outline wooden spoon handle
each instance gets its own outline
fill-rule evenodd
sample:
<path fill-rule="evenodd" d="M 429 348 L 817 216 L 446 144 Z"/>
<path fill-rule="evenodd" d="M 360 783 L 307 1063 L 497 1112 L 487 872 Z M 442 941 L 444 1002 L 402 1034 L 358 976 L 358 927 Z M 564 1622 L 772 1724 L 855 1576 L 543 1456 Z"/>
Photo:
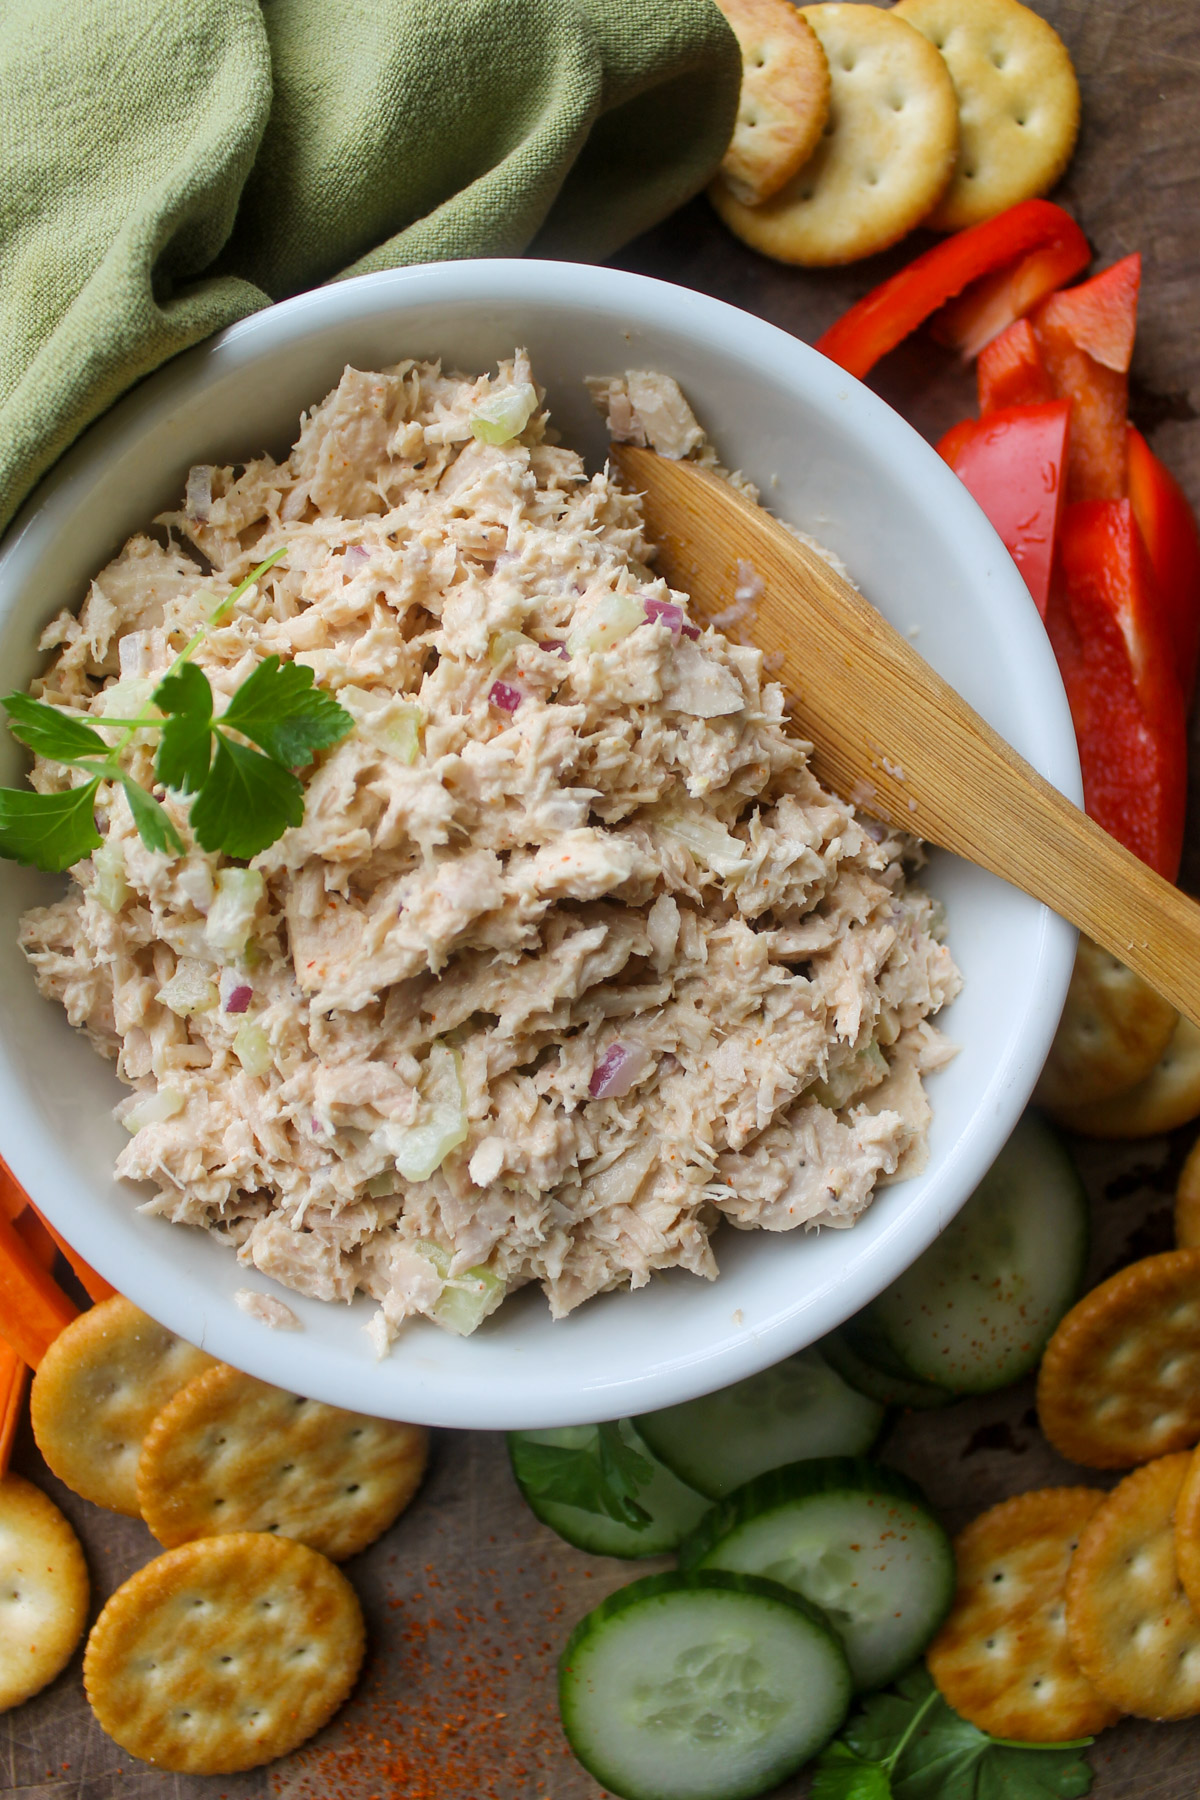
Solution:
<path fill-rule="evenodd" d="M 978 793 L 979 807 L 956 822 L 954 833 L 927 834 L 1030 894 L 1083 931 L 1147 981 L 1195 1024 L 1200 1025 L 1200 906 L 1154 872 L 1059 793 L 981 722 L 975 743 L 963 739 L 959 746 L 958 789 Z"/>
<path fill-rule="evenodd" d="M 750 563 L 765 588 L 754 623 L 755 642 L 775 657 L 799 727 L 814 743 L 813 768 L 826 784 L 870 811 L 997 874 L 1072 922 L 1143 977 L 1200 1026 L 1200 907 L 1158 876 L 1061 795 L 1008 745 L 864 598 L 782 524 L 705 470 L 627 445 L 613 445 L 612 457 L 627 485 L 643 494 L 648 533 L 659 547 L 659 569 L 675 587 L 688 591 L 702 617 L 728 605 L 738 582 L 738 563 Z"/>

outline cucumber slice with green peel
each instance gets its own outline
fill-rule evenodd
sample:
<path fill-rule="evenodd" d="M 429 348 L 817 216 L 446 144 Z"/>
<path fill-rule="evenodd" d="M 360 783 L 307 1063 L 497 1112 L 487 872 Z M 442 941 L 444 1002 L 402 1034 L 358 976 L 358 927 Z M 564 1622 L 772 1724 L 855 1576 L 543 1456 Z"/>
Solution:
<path fill-rule="evenodd" d="M 709 1500 L 684 1484 L 649 1451 L 628 1420 L 611 1427 L 636 1460 L 631 1465 L 630 1497 L 647 1518 L 635 1524 L 611 1516 L 612 1497 L 598 1490 L 604 1485 L 604 1470 L 600 1455 L 600 1426 L 592 1425 L 508 1432 L 507 1440 L 511 1466 L 522 1496 L 538 1518 L 572 1545 L 592 1554 L 629 1558 L 657 1555 L 673 1551 L 708 1509 Z M 575 1454 L 551 1461 L 538 1453 L 545 1448 Z M 552 1496 L 565 1492 L 578 1494 L 588 1505 L 575 1504 Z"/>
<path fill-rule="evenodd" d="M 899 1473 L 862 1459 L 832 1458 L 817 1462 L 802 1462 L 764 1474 L 715 1506 L 681 1550 L 681 1565 L 690 1572 L 717 1568 L 767 1577 L 792 1588 L 819 1607 L 842 1638 L 857 1689 L 882 1687 L 909 1666 L 934 1634 L 951 1606 L 955 1587 L 955 1565 L 950 1541 L 915 1485 Z"/>
<path fill-rule="evenodd" d="M 1088 1248 L 1088 1214 L 1085 1190 L 1068 1153 L 1052 1129 L 1035 1114 L 1027 1112 L 975 1192 L 935 1242 L 849 1325 L 850 1342 L 869 1360 L 956 1393 L 987 1392 L 1011 1384 L 1035 1366 L 1055 1328 L 1080 1292 Z"/>
<path fill-rule="evenodd" d="M 879 1404 L 915 1410 L 932 1410 L 951 1404 L 957 1396 L 947 1390 L 895 1371 L 870 1359 L 870 1344 L 861 1342 L 853 1330 L 852 1321 L 820 1340 L 816 1347 L 824 1358 L 849 1385 Z"/>
<path fill-rule="evenodd" d="M 764 1471 L 805 1458 L 863 1454 L 874 1443 L 883 1422 L 884 1408 L 847 1384 L 813 1347 L 709 1396 L 638 1416 L 632 1423 L 653 1453 L 687 1485 L 717 1500 Z"/>
<path fill-rule="evenodd" d="M 847 1715 L 852 1692 L 849 1668 L 837 1636 L 815 1608 L 774 1582 L 717 1572 L 689 1576 L 675 1572 L 643 1578 L 617 1591 L 579 1622 L 559 1663 L 559 1705 L 565 1733 L 576 1756 L 604 1788 L 625 1800 L 749 1800 L 784 1781 L 831 1739 Z"/>

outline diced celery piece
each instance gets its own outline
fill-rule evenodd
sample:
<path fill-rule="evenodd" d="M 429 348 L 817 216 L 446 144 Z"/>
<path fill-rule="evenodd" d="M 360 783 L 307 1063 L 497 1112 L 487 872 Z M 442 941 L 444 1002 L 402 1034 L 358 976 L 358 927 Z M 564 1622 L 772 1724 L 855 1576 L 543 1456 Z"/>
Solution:
<path fill-rule="evenodd" d="M 212 1010 L 218 1004 L 219 994 L 204 965 L 198 961 L 183 959 L 178 963 L 174 976 L 158 990 L 157 999 L 179 1017 Z"/>
<path fill-rule="evenodd" d="M 252 932 L 256 912 L 264 897 L 265 885 L 263 874 L 256 870 L 225 867 L 216 876 L 216 894 L 208 913 L 205 926 L 205 938 L 218 955 L 240 956 L 244 953 Z"/>
<path fill-rule="evenodd" d="M 186 1102 L 183 1095 L 173 1088 L 160 1088 L 155 1092 L 138 1099 L 135 1104 L 123 1113 L 122 1121 L 126 1129 L 134 1135 L 147 1126 L 166 1121 L 184 1109 Z"/>
<path fill-rule="evenodd" d="M 128 895 L 124 849 L 120 840 L 111 837 L 93 853 L 92 859 L 95 877 L 91 891 L 98 904 L 113 915 L 119 913 Z"/>
<path fill-rule="evenodd" d="M 246 1020 L 239 1028 L 234 1038 L 233 1049 L 245 1072 L 252 1076 L 260 1077 L 266 1075 L 274 1064 L 269 1040 L 263 1026 L 252 1020 Z"/>
<path fill-rule="evenodd" d="M 357 733 L 368 742 L 407 766 L 413 766 L 420 753 L 420 731 L 423 720 L 421 708 L 414 703 L 395 697 L 381 697 L 354 686 L 346 686 L 339 690 L 338 699 L 355 717 Z"/>
<path fill-rule="evenodd" d="M 461 1058 L 458 1052 L 437 1039 L 430 1050 L 422 1083 L 422 1096 L 429 1110 L 424 1122 L 400 1132 L 394 1142 L 394 1160 L 398 1172 L 408 1181 L 423 1181 L 433 1174 L 450 1152 L 466 1139 L 468 1128 L 465 1091 L 461 1071 Z"/>
<path fill-rule="evenodd" d="M 132 676 L 119 680 L 99 695 L 100 714 L 125 719 L 136 719 L 150 704 L 151 698 L 162 677 L 157 675 L 152 677 Z"/>
<path fill-rule="evenodd" d="M 873 1039 L 847 1062 L 833 1069 L 825 1079 L 811 1083 L 806 1091 L 807 1095 L 825 1106 L 835 1110 L 846 1105 L 855 1095 L 878 1084 L 889 1073 L 889 1066 L 877 1042 Z"/>
<path fill-rule="evenodd" d="M 457 1335 L 468 1336 L 487 1316 L 498 1308 L 505 1296 L 506 1286 L 500 1278 L 485 1267 L 480 1266 L 468 1270 L 462 1277 L 453 1278 L 447 1285 L 433 1309 L 432 1317 L 439 1325 Z"/>
<path fill-rule="evenodd" d="M 382 1171 L 366 1183 L 366 1192 L 372 1198 L 388 1198 L 396 1192 L 396 1186 L 394 1174 L 390 1171 Z"/>
<path fill-rule="evenodd" d="M 521 631 L 507 630 L 494 635 L 489 643 L 488 650 L 489 661 L 494 669 L 498 672 L 512 660 L 521 645 L 533 645 L 534 641 Z"/>
<path fill-rule="evenodd" d="M 460 1276 L 449 1278 L 452 1256 L 444 1247 L 431 1240 L 417 1240 L 412 1247 L 429 1261 L 447 1285 L 430 1315 L 439 1324 L 457 1335 L 468 1336 L 504 1299 L 506 1284 L 484 1266 L 473 1267 Z"/>
<path fill-rule="evenodd" d="M 434 1266 L 437 1273 L 444 1280 L 448 1274 L 452 1258 L 451 1254 L 444 1247 L 432 1240 L 418 1240 L 412 1245 L 415 1250 Z"/>
<path fill-rule="evenodd" d="M 647 621 L 642 597 L 622 592 L 606 594 L 591 610 L 585 620 L 571 630 L 566 640 L 566 647 L 570 656 L 604 651 L 622 640 Z"/>
<path fill-rule="evenodd" d="M 700 819 L 694 816 L 668 813 L 660 816 L 657 822 L 661 829 L 681 842 L 697 860 L 722 877 L 730 877 L 741 872 L 746 865 L 746 846 L 716 821 Z"/>
<path fill-rule="evenodd" d="M 523 382 L 495 390 L 473 408 L 470 419 L 471 431 L 476 439 L 491 445 L 503 445 L 518 437 L 526 427 L 538 405 L 537 393 L 531 383 Z"/>

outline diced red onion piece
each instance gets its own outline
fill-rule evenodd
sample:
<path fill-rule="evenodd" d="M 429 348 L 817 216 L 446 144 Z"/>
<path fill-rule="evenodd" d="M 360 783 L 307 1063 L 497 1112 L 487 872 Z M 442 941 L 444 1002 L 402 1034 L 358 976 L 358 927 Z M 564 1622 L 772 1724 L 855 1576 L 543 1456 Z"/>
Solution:
<path fill-rule="evenodd" d="M 357 560 L 367 560 L 370 556 L 370 551 L 363 545 L 359 544 L 355 544 L 348 547 L 345 554 L 347 558 L 353 558 Z"/>
<path fill-rule="evenodd" d="M 698 639 L 700 635 L 699 629 L 687 619 L 683 609 L 675 603 L 652 598 L 644 601 L 644 610 L 648 622 L 659 622 L 665 624 L 676 638 L 681 634 L 693 639 Z"/>
<path fill-rule="evenodd" d="M 221 1011 L 228 1014 L 241 1014 L 246 1012 L 253 997 L 253 988 L 238 971 L 227 967 L 221 971 L 219 987 Z"/>
<path fill-rule="evenodd" d="M 668 627 L 674 637 L 678 637 L 683 627 L 684 617 L 682 609 L 674 603 L 653 598 L 643 601 L 644 610 L 647 621 L 651 623 L 662 623 Z"/>
<path fill-rule="evenodd" d="M 608 1049 L 593 1071 L 589 1084 L 589 1095 L 594 1098 L 622 1097 L 630 1091 L 652 1066 L 654 1059 L 643 1046 L 615 1041 Z"/>
<path fill-rule="evenodd" d="M 570 655 L 564 640 L 545 640 L 540 642 L 538 646 L 543 652 L 557 654 L 562 660 L 570 660 Z"/>
<path fill-rule="evenodd" d="M 524 697 L 522 691 L 504 682 L 495 681 L 489 691 L 488 698 L 492 704 L 509 713 L 515 712 Z"/>

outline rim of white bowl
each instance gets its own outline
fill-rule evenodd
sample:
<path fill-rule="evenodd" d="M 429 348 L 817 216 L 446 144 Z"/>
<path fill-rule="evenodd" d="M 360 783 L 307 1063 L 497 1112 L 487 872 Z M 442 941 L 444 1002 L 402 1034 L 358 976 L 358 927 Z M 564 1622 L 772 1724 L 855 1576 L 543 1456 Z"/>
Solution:
<path fill-rule="evenodd" d="M 365 319 L 386 305 L 544 304 L 568 314 L 618 313 L 623 321 L 682 333 L 727 363 L 797 375 L 809 398 L 837 414 L 887 458 L 900 487 L 933 496 L 964 549 L 1012 597 L 1006 622 L 1039 703 L 1038 743 L 1025 746 L 1028 760 L 1077 804 L 1082 790 L 1073 729 L 1055 659 L 1019 575 L 984 514 L 932 448 L 877 395 L 794 336 L 721 300 L 643 275 L 585 264 L 501 259 L 422 265 L 353 278 L 280 302 L 235 324 L 157 370 L 90 427 L 47 475 L 18 514 L 0 551 L 0 589 L 35 563 L 58 517 L 79 502 L 94 458 L 129 455 L 155 423 L 186 407 L 189 394 L 309 335 L 314 325 Z M 1073 964 L 1075 932 L 1043 907 L 1037 924 L 1025 1009 L 966 1126 L 943 1157 L 922 1211 L 900 1211 L 860 1249 L 852 1269 L 809 1290 L 802 1300 L 721 1339 L 665 1352 L 654 1366 L 614 1376 L 601 1364 L 582 1372 L 568 1355 L 561 1370 L 540 1358 L 530 1391 L 498 1397 L 491 1376 L 480 1394 L 459 1377 L 448 1382 L 396 1345 L 384 1380 L 371 1380 L 372 1363 L 364 1356 L 359 1399 L 327 1380 L 311 1339 L 267 1331 L 228 1302 L 218 1313 L 166 1257 L 120 1269 L 122 1291 L 147 1312 L 259 1378 L 341 1404 L 445 1427 L 495 1429 L 595 1421 L 672 1404 L 748 1376 L 822 1336 L 867 1302 L 928 1246 L 977 1184 L 1006 1140 L 1030 1093 L 1054 1034 Z M 50 1131 L 9 1111 L 3 1152 L 14 1173 L 62 1229 L 61 1186 L 76 1186 Z M 68 1208 L 72 1243 L 103 1273 L 113 1274 L 112 1244 L 102 1214 L 83 1205 Z M 0 1046 L 0 1100 L 11 1081 L 8 1046 Z"/>

